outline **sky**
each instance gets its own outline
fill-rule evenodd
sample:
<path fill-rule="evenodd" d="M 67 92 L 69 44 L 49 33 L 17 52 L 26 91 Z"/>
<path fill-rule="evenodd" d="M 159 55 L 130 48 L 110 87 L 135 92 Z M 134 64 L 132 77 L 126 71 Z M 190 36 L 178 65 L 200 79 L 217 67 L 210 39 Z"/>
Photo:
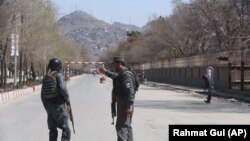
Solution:
<path fill-rule="evenodd" d="M 64 15 L 66 15 L 76 10 L 80 10 L 84 11 L 93 16 L 99 19 L 109 23 L 116 22 L 120 22 L 126 24 L 130 24 L 135 25 L 141 27 L 147 24 L 147 22 L 151 19 L 156 16 L 162 16 L 164 17 L 170 15 L 172 11 L 173 7 L 172 0 L 51 0 L 54 4 L 56 9 L 58 9 L 58 17 L 60 17 Z"/>

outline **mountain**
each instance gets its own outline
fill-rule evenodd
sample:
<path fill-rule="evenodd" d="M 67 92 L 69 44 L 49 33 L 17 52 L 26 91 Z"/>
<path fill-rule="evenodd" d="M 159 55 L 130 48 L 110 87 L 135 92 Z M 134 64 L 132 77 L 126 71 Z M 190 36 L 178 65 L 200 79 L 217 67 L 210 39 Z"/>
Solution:
<path fill-rule="evenodd" d="M 142 30 L 140 28 L 133 25 L 128 25 L 116 22 L 112 24 L 107 23 L 101 20 L 99 20 L 83 11 L 76 11 L 74 12 L 69 14 L 59 19 L 58 23 L 64 30 L 64 34 L 71 39 L 77 42 L 82 44 L 89 49 L 90 54 L 91 52 L 92 59 L 96 60 L 102 53 L 109 49 L 117 47 L 118 43 L 122 41 L 125 41 L 127 37 L 127 31 L 138 31 Z"/>

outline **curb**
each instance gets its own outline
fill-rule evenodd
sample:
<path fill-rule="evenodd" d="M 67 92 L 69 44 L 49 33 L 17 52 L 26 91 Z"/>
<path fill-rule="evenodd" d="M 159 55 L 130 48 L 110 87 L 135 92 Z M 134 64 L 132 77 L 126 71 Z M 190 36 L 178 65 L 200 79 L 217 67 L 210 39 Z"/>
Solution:
<path fill-rule="evenodd" d="M 221 91 L 216 91 L 215 94 L 215 96 L 221 97 L 227 99 L 235 99 L 239 101 L 244 102 L 250 103 L 250 95 L 248 96 L 242 96 L 235 94 L 225 93 L 219 92 Z"/>
<path fill-rule="evenodd" d="M 244 102 L 250 103 L 250 93 L 249 96 L 245 96 L 244 94 L 240 94 L 236 93 L 232 94 L 232 92 L 223 92 L 219 90 L 216 90 L 213 96 L 211 97 L 218 97 L 228 99 L 234 99 L 239 101 Z M 191 88 L 184 86 L 176 86 L 172 84 L 168 84 L 153 82 L 149 82 L 148 85 L 151 86 L 155 86 L 153 85 L 157 86 L 166 87 L 172 88 L 178 90 L 191 91 L 201 95 L 203 94 L 199 93 L 199 90 L 201 93 L 203 89 L 195 88 Z"/>
<path fill-rule="evenodd" d="M 17 89 L 12 91 L 0 93 L 0 105 L 3 104 L 9 103 L 8 102 L 16 99 L 23 96 L 29 95 L 36 91 L 41 89 L 42 85 L 40 84 L 41 85 L 36 85 L 34 86 L 21 89 Z M 74 80 L 78 78 L 82 77 L 82 75 L 77 76 L 71 77 L 73 81 Z"/>
<path fill-rule="evenodd" d="M 1 93 L 0 94 L 0 104 L 4 104 L 23 96 L 29 95 L 38 90 L 41 89 L 41 85 L 37 85 L 35 86 L 22 89 L 17 89 L 12 91 Z"/>

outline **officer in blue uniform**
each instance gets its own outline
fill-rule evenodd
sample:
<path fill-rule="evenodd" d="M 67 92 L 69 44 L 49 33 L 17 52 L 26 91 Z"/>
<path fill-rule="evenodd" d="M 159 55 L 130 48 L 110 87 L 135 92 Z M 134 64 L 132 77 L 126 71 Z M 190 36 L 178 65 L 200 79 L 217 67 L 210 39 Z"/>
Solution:
<path fill-rule="evenodd" d="M 62 67 L 62 63 L 59 59 L 55 58 L 51 59 L 48 66 L 49 72 L 49 73 L 53 73 L 56 79 L 57 89 L 56 91 L 58 96 L 54 97 L 53 96 L 53 94 L 50 94 L 52 98 L 46 98 L 45 96 L 49 90 L 44 90 L 46 86 L 42 87 L 41 96 L 42 102 L 46 111 L 48 116 L 47 121 L 49 130 L 49 141 L 57 141 L 58 133 L 57 128 L 59 128 L 62 130 L 62 134 L 61 141 L 70 141 L 71 133 L 68 122 L 68 110 L 70 110 L 69 106 L 70 102 L 69 96 L 64 79 L 64 77 L 62 73 L 61 72 Z"/>
<path fill-rule="evenodd" d="M 117 102 L 117 115 L 116 128 L 118 139 L 118 141 L 133 141 L 133 132 L 131 124 L 132 122 L 132 117 L 134 109 L 135 92 L 134 87 L 134 78 L 132 74 L 127 71 L 129 71 L 127 67 L 126 66 L 124 57 L 120 56 L 117 56 L 113 58 L 113 62 L 112 63 L 115 70 L 115 72 L 108 71 L 103 67 L 99 68 L 99 72 L 104 73 L 109 77 L 113 79 L 113 87 L 112 94 L 114 95 Z"/>

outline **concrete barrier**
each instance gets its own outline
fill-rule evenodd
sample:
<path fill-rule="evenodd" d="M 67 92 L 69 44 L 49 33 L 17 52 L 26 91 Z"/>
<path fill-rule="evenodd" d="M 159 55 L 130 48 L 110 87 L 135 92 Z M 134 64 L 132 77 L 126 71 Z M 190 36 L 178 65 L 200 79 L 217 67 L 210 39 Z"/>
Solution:
<path fill-rule="evenodd" d="M 41 85 L 37 85 L 37 86 L 30 87 L 22 89 L 18 89 L 8 92 L 6 92 L 0 93 L 0 104 L 4 104 L 9 102 L 10 101 L 14 100 L 20 97 L 32 94 L 33 92 L 38 91 L 41 89 Z"/>
<path fill-rule="evenodd" d="M 12 90 L 14 91 L 0 93 L 0 104 L 4 104 L 23 96 L 29 95 L 36 91 L 40 91 L 42 86 L 43 85 L 34 85 L 36 86 L 28 87 L 27 88 Z M 71 81 L 78 78 L 82 77 L 82 75 L 78 76 L 72 77 Z"/>

